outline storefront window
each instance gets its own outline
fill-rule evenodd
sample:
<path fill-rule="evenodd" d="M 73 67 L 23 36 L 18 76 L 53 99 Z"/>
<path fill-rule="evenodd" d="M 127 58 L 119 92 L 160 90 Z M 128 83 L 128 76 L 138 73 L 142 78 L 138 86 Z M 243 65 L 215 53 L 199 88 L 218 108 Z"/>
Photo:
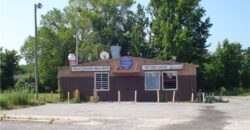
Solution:
<path fill-rule="evenodd" d="M 178 79 L 177 72 L 175 71 L 165 71 L 163 72 L 162 73 L 162 82 L 163 90 L 177 90 L 178 88 Z"/>
<path fill-rule="evenodd" d="M 109 73 L 107 72 L 96 72 L 95 75 L 95 89 L 98 91 L 109 91 Z"/>
<path fill-rule="evenodd" d="M 151 71 L 153 72 L 145 72 L 145 90 L 149 90 L 147 91 L 154 90 L 159 90 L 160 88 L 160 72 L 156 71 Z"/>

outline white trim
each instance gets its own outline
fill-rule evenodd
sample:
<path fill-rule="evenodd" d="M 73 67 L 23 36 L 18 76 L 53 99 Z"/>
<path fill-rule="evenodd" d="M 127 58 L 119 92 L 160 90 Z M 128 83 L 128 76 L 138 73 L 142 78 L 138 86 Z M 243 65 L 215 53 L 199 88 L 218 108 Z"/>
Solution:
<path fill-rule="evenodd" d="M 159 65 L 142 65 L 142 70 L 172 70 L 183 69 L 183 64 L 163 64 Z"/>
<path fill-rule="evenodd" d="M 161 76 L 160 71 L 145 71 L 144 74 L 144 90 L 147 91 L 155 91 L 160 90 L 161 87 L 160 82 Z M 146 84 L 146 73 L 157 73 L 159 75 L 158 84 L 159 84 L 158 88 L 154 89 L 147 89 Z"/>
<path fill-rule="evenodd" d="M 177 71 L 162 71 L 162 90 L 178 90 L 178 75 Z M 163 73 L 165 73 L 168 72 L 176 73 L 176 88 L 174 89 L 164 89 L 164 84 Z"/>
<path fill-rule="evenodd" d="M 110 79 L 109 72 L 95 72 L 94 75 L 94 89 L 97 91 L 109 91 L 110 89 Z M 97 89 L 96 86 L 96 74 L 107 74 L 108 76 L 108 89 Z"/>

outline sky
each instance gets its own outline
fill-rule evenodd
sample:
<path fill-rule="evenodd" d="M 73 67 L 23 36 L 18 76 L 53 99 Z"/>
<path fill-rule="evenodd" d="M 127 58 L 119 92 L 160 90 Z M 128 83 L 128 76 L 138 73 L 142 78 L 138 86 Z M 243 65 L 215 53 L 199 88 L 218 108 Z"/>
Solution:
<path fill-rule="evenodd" d="M 213 25 L 210 31 L 211 36 L 207 40 L 207 44 L 212 44 L 208 48 L 209 52 L 214 52 L 217 46 L 218 42 L 222 42 L 226 37 L 231 42 L 238 42 L 242 44 L 242 48 L 250 47 L 250 0 L 202 0 L 200 4 L 206 11 L 206 17 L 210 17 L 210 21 Z M 34 36 L 34 4 L 39 2 L 43 4 L 42 9 L 37 10 L 37 19 L 39 24 L 40 19 L 41 15 L 43 15 L 54 8 L 58 8 L 62 10 L 66 6 L 68 5 L 68 0 L 0 0 L 0 47 L 3 47 L 7 49 L 14 49 L 19 52 L 21 46 L 23 45 L 26 38 L 30 35 Z M 149 0 L 137 0 L 137 3 L 140 3 L 145 6 L 149 4 Z M 21 60 L 21 64 L 25 64 L 25 60 Z"/>

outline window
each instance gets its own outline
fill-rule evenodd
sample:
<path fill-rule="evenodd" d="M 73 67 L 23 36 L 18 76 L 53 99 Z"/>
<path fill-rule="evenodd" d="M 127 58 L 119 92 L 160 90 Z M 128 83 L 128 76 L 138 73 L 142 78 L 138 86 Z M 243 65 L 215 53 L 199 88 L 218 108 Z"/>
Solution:
<path fill-rule="evenodd" d="M 160 72 L 156 71 L 152 71 L 148 72 L 145 72 L 145 90 L 149 90 L 147 91 L 154 90 L 159 90 L 160 88 Z"/>
<path fill-rule="evenodd" d="M 165 71 L 163 72 L 162 73 L 162 84 L 163 90 L 177 90 L 178 88 L 178 79 L 177 72 L 175 71 Z"/>
<path fill-rule="evenodd" d="M 95 75 L 95 87 L 96 91 L 109 91 L 109 73 L 107 72 L 96 72 Z"/>

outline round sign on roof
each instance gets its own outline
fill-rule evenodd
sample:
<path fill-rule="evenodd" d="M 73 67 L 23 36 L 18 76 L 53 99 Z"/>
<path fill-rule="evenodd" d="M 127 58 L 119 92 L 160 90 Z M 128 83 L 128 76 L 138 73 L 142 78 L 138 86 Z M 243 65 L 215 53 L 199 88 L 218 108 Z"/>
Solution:
<path fill-rule="evenodd" d="M 109 59 L 109 53 L 105 51 L 102 51 L 100 54 L 100 58 L 103 60 L 105 60 Z"/>
<path fill-rule="evenodd" d="M 132 65 L 133 67 L 133 62 L 132 58 L 128 57 L 122 57 L 120 63 L 120 67 L 125 70 L 127 70 L 131 69 Z"/>

